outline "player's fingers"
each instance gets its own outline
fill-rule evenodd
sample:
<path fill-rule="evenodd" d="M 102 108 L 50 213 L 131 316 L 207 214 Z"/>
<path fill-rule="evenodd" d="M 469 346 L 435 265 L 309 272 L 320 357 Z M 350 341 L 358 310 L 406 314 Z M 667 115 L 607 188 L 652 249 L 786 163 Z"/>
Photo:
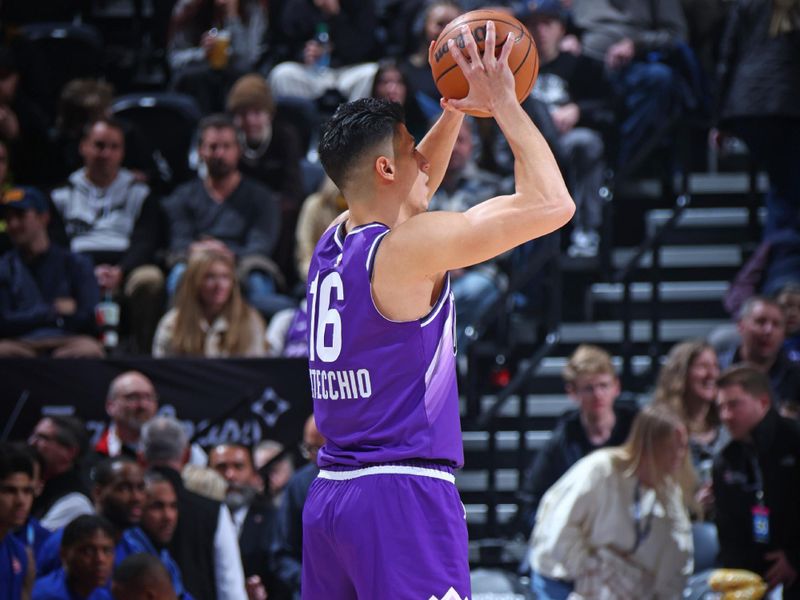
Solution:
<path fill-rule="evenodd" d="M 501 53 L 497 61 L 502 64 L 507 64 L 510 54 L 513 49 L 513 33 L 509 32 L 504 43 L 502 47 Z"/>
<path fill-rule="evenodd" d="M 465 47 L 468 53 L 472 65 L 478 67 L 482 65 L 481 59 L 478 51 L 477 44 L 471 31 L 467 25 L 463 25 L 461 28 L 461 33 L 465 43 Z"/>
<path fill-rule="evenodd" d="M 489 19 L 486 23 L 486 31 L 484 53 L 484 60 L 485 64 L 493 64 L 495 58 L 496 36 L 496 28 L 494 22 Z"/>
<path fill-rule="evenodd" d="M 428 59 L 428 61 L 429 65 L 433 66 L 433 52 L 436 42 L 435 40 L 432 40 L 429 46 Z"/>
<path fill-rule="evenodd" d="M 456 43 L 453 39 L 449 39 L 447 43 L 449 51 L 457 65 L 461 68 L 462 72 L 466 74 L 469 68 L 469 64 L 466 58 L 458 47 Z"/>

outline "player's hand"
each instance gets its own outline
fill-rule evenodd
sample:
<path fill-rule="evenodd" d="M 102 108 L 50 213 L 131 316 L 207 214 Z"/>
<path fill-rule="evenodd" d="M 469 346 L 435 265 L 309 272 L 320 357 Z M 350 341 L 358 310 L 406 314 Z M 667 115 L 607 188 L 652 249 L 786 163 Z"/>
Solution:
<path fill-rule="evenodd" d="M 764 557 L 767 561 L 773 563 L 766 573 L 765 578 L 770 589 L 774 589 L 777 585 L 782 584 L 786 587 L 790 587 L 797 578 L 797 572 L 788 560 L 785 553 L 781 550 L 766 553 Z"/>
<path fill-rule="evenodd" d="M 485 111 L 493 114 L 495 109 L 511 100 L 517 104 L 514 77 L 508 65 L 508 58 L 513 46 L 511 32 L 506 38 L 499 57 L 495 57 L 496 37 L 496 30 L 494 22 L 486 21 L 486 37 L 483 57 L 479 53 L 477 43 L 469 27 L 465 25 L 460 27 L 468 57 L 465 56 L 452 39 L 448 41 L 448 50 L 465 76 L 469 85 L 468 95 L 462 99 L 446 99 L 445 104 L 460 111 L 469 110 Z"/>

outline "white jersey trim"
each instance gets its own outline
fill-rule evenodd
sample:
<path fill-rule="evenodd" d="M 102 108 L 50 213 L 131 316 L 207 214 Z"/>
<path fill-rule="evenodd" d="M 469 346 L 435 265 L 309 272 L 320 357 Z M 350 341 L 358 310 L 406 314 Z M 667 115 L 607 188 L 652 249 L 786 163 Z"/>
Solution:
<path fill-rule="evenodd" d="M 386 231 L 376 236 L 369 250 L 366 262 L 366 268 L 369 272 L 372 266 L 373 256 L 380 241 L 391 231 L 388 228 Z"/>
<path fill-rule="evenodd" d="M 398 465 L 379 465 L 348 471 L 340 471 L 320 470 L 318 477 L 320 478 L 338 481 L 343 481 L 355 479 L 366 476 L 386 474 L 420 476 L 443 480 L 455 485 L 455 477 L 452 473 L 421 467 Z"/>
<path fill-rule="evenodd" d="M 421 321 L 421 327 L 424 327 L 431 323 L 438 315 L 445 303 L 449 301 L 450 293 L 450 277 L 448 272 L 445 277 L 445 286 L 437 302 L 427 317 Z"/>

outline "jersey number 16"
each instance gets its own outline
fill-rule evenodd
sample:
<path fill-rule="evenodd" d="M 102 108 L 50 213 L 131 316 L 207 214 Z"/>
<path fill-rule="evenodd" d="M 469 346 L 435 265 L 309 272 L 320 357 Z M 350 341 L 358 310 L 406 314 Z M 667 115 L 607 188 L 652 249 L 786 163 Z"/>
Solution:
<path fill-rule="evenodd" d="M 337 301 L 341 302 L 344 298 L 344 290 L 343 281 L 339 273 L 334 271 L 327 274 L 319 285 L 319 272 L 311 284 L 309 292 L 311 303 L 309 310 L 310 319 L 309 332 L 309 358 L 313 361 L 318 357 L 321 361 L 330 363 L 336 361 L 342 351 L 342 325 L 341 316 L 337 310 L 331 307 L 331 302 L 335 293 Z M 326 343 L 326 331 L 330 326 L 330 344 Z"/>

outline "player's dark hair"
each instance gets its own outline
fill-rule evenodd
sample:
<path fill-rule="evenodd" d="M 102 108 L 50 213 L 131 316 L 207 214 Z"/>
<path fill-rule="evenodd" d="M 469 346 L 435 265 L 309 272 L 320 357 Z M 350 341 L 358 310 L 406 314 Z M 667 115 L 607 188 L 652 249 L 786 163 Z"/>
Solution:
<path fill-rule="evenodd" d="M 404 122 L 404 116 L 402 106 L 382 99 L 364 98 L 352 102 L 340 105 L 331 119 L 323 125 L 321 139 L 319 145 L 319 157 L 328 175 L 341 190 L 346 181 L 348 173 L 352 166 L 361 159 L 365 152 L 394 135 L 396 126 Z"/>
<path fill-rule="evenodd" d="M 114 568 L 113 579 L 116 583 L 126 586 L 131 585 L 140 586 L 144 586 L 154 581 L 163 581 L 170 582 L 170 578 L 166 568 L 156 556 L 150 554 L 140 553 L 136 553 L 128 556 Z"/>
<path fill-rule="evenodd" d="M 17 473 L 23 473 L 33 478 L 33 459 L 30 453 L 21 444 L 6 442 L 0 443 L 0 480 L 4 480 L 9 477 Z"/>
<path fill-rule="evenodd" d="M 62 550 L 68 548 L 90 537 L 97 531 L 101 531 L 107 535 L 110 539 L 115 540 L 116 536 L 116 531 L 113 525 L 104 517 L 97 515 L 81 515 L 70 522 L 64 529 L 61 545 Z"/>

